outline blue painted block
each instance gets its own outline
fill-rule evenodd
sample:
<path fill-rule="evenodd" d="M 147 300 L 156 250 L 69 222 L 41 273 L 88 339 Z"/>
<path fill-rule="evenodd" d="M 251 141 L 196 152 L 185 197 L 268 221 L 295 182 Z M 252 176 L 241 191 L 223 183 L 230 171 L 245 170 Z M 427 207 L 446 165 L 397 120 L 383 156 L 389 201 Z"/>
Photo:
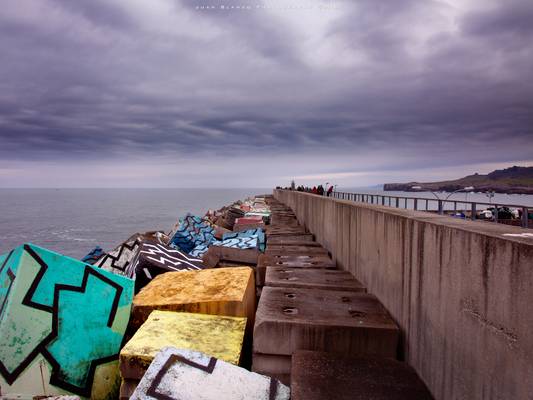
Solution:
<path fill-rule="evenodd" d="M 72 393 L 93 398 L 106 398 L 119 386 L 119 378 L 117 366 L 118 355 L 129 319 L 134 287 L 132 280 L 30 244 L 25 244 L 0 257 L 0 382 L 3 394 L 17 394 L 25 396 Z"/>

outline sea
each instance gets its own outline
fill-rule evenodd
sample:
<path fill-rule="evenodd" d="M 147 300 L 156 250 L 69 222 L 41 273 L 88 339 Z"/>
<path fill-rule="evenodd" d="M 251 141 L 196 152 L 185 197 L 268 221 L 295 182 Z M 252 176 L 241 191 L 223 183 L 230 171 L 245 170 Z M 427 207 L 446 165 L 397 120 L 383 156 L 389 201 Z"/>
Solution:
<path fill-rule="evenodd" d="M 112 249 L 137 232 L 156 230 L 167 232 L 171 230 L 179 218 L 189 212 L 198 215 L 204 215 L 208 209 L 218 209 L 237 200 L 242 200 L 253 195 L 273 193 L 271 188 L 232 189 L 220 189 L 0 189 L 0 254 L 4 254 L 15 247 L 27 242 L 76 258 L 81 258 L 97 245 L 107 251 Z M 533 196 L 497 194 L 489 200 L 484 193 L 455 193 L 449 200 L 459 200 L 458 209 L 468 206 L 460 204 L 461 200 L 501 204 L 523 205 L 533 207 Z M 423 198 L 435 198 L 434 193 L 418 192 L 386 192 L 373 188 L 345 188 L 338 187 L 337 191 Z M 447 194 L 437 192 L 438 197 L 445 198 Z M 436 209 L 436 203 L 430 205 L 430 209 Z"/>
<path fill-rule="evenodd" d="M 170 231 L 178 220 L 189 212 L 202 217 L 209 209 L 218 209 L 235 201 L 259 194 L 272 193 L 272 189 L 252 188 L 248 189 L 0 189 L 0 255 L 24 243 L 31 243 L 78 259 L 83 257 L 97 245 L 106 250 L 111 250 L 135 233 L 155 230 Z"/>

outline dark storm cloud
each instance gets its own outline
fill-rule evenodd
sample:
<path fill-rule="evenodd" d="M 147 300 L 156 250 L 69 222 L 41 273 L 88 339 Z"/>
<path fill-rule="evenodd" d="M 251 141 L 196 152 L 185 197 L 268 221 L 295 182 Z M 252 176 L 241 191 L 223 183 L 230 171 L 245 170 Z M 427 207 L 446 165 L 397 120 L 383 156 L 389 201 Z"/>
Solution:
<path fill-rule="evenodd" d="M 327 165 L 328 171 L 339 172 L 358 167 L 357 156 L 387 150 L 398 155 L 382 159 L 381 168 L 410 168 L 422 165 L 442 166 L 473 162 L 494 162 L 530 159 L 533 133 L 533 81 L 529 78 L 533 67 L 533 6 L 529 0 L 507 2 L 402 0 L 378 2 L 373 0 L 337 1 L 337 11 L 260 10 L 208 11 L 195 8 L 209 3 L 195 0 L 113 1 L 23 0 L 6 4 L 0 12 L 0 160 L 106 160 L 117 156 L 164 157 L 200 153 L 230 158 L 256 151 L 268 156 L 314 154 L 326 151 L 354 161 Z"/>

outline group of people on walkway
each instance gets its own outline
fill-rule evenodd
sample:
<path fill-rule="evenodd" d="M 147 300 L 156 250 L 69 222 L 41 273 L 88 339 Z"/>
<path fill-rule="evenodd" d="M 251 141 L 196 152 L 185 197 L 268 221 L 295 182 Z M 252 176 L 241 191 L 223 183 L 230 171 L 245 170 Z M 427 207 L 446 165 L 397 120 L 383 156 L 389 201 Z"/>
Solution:
<path fill-rule="evenodd" d="M 322 196 L 326 196 L 330 197 L 332 194 L 334 190 L 334 186 L 332 185 L 326 190 L 322 184 L 317 185 L 319 186 L 314 186 L 312 187 L 300 185 L 296 187 L 295 185 L 291 185 L 291 187 L 287 187 L 283 188 L 283 189 L 290 190 L 295 190 L 301 192 L 305 192 L 314 194 Z M 282 189 L 282 188 L 283 187 L 278 187 L 278 189 Z"/>

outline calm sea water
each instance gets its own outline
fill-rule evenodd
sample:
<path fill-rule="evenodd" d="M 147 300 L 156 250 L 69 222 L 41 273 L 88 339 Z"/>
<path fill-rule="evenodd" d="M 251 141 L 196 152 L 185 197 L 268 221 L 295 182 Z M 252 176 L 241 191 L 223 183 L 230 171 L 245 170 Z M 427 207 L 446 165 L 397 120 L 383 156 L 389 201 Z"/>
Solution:
<path fill-rule="evenodd" d="M 189 212 L 202 215 L 209 209 L 216 209 L 233 202 L 257 194 L 271 193 L 272 189 L 0 189 L 0 255 L 21 244 L 29 242 L 79 259 L 97 245 L 108 251 L 135 233 L 151 230 L 169 231 L 174 225 L 178 218 Z"/>

